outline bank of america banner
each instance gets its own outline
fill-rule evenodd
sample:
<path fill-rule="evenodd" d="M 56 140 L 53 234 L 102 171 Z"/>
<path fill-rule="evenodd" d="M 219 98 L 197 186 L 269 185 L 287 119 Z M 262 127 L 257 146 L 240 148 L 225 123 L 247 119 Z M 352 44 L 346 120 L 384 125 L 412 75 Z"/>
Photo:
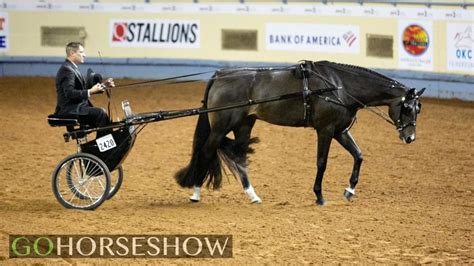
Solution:
<path fill-rule="evenodd" d="M 456 70 L 469 72 L 474 73 L 474 36 L 473 31 L 474 27 L 474 23 L 447 23 L 447 66 L 448 70 Z"/>
<path fill-rule="evenodd" d="M 8 15 L 9 14 L 2 12 L 0 12 L 0 52 L 4 52 L 8 51 L 9 41 L 8 24 L 9 26 Z"/>
<path fill-rule="evenodd" d="M 266 46 L 267 50 L 305 51 L 331 53 L 347 53 L 358 54 L 360 51 L 360 44 L 359 27 L 352 25 L 311 24 L 299 24 L 277 23 L 268 23 L 266 26 Z"/>
<path fill-rule="evenodd" d="M 146 20 L 124 19 L 112 19 L 110 22 L 110 34 L 109 39 L 111 47 L 138 47 L 161 48 L 200 48 L 200 23 L 196 20 Z"/>

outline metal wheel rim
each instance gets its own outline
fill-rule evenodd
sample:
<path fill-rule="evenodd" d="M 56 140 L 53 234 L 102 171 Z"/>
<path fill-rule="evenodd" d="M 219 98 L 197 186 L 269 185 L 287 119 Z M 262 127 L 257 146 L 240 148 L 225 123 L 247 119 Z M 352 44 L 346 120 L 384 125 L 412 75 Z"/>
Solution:
<path fill-rule="evenodd" d="M 77 156 L 68 159 L 56 170 L 55 187 L 60 201 L 69 207 L 83 209 L 89 209 L 99 204 L 107 197 L 110 186 L 110 174 L 105 164 L 96 159 L 91 156 Z"/>

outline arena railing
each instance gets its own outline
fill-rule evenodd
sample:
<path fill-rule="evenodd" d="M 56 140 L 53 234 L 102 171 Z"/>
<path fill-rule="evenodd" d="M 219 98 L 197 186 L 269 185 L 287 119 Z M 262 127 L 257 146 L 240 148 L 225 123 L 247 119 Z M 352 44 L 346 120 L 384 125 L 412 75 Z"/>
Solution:
<path fill-rule="evenodd" d="M 269 0 L 265 1 L 253 0 L 193 0 L 184 1 L 182 0 L 177 2 L 202 3 L 217 2 L 236 3 L 281 3 L 285 4 L 294 3 L 312 3 L 333 4 L 337 3 L 346 4 L 358 4 L 362 5 L 367 4 L 386 4 L 395 6 L 400 5 L 418 5 L 430 7 L 435 6 L 456 6 L 464 8 L 470 7 L 474 6 L 474 0 L 461 0 L 463 1 L 455 0 L 430 0 L 426 1 L 414 0 L 289 0 L 273 1 Z M 164 2 L 170 2 L 166 0 L 124 0 L 123 2 L 157 3 Z M 98 3 L 106 3 L 117 2 L 117 0 L 91 0 L 91 2 Z M 46 2 L 44 1 L 38 0 L 41 2 Z M 49 2 L 55 2 L 54 1 L 47 1 Z"/>

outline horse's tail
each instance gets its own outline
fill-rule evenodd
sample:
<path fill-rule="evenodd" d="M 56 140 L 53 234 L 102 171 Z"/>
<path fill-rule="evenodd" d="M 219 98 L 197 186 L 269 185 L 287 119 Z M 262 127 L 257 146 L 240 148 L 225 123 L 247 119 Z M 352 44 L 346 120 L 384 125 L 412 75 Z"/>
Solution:
<path fill-rule="evenodd" d="M 202 113 L 199 116 L 194 135 L 192 155 L 190 163 L 175 174 L 175 179 L 180 186 L 190 188 L 194 186 L 202 186 L 207 180 L 207 187 L 212 186 L 213 190 L 221 187 L 222 179 L 222 160 L 236 177 L 241 170 L 240 167 L 245 167 L 246 155 L 249 152 L 253 152 L 249 145 L 259 140 L 255 138 L 248 140 L 235 140 L 225 137 L 222 140 L 216 147 L 203 151 L 211 132 L 211 127 L 207 113 Z M 207 86 L 203 103 L 203 107 L 206 108 L 209 91 L 213 84 L 214 76 Z"/>
<path fill-rule="evenodd" d="M 195 186 L 200 186 L 204 183 L 207 176 L 212 175 L 208 182 L 209 187 L 210 180 L 214 180 L 213 188 L 219 188 L 222 179 L 220 161 L 217 157 L 217 153 L 213 154 L 203 154 L 203 149 L 209 137 L 211 129 L 207 112 L 199 115 L 199 116 L 194 135 L 192 155 L 190 163 L 185 167 L 179 170 L 175 175 L 175 179 L 180 186 L 189 188 Z M 207 85 L 203 102 L 203 108 L 207 108 L 207 101 L 209 90 L 213 86 L 215 74 Z"/>
<path fill-rule="evenodd" d="M 247 167 L 247 154 L 255 152 L 250 146 L 251 144 L 260 142 L 258 138 L 253 138 L 242 140 L 235 140 L 225 137 L 220 148 L 219 147 L 218 153 L 219 157 L 225 164 L 235 177 L 238 177 L 239 173 L 243 171 L 243 169 Z"/>
<path fill-rule="evenodd" d="M 207 176 L 207 171 L 209 167 L 204 165 L 203 159 L 202 150 L 207 140 L 211 130 L 207 114 L 200 114 L 198 120 L 194 135 L 192 155 L 191 160 L 187 166 L 181 169 L 175 174 L 175 178 L 177 182 L 180 186 L 189 188 L 195 186 L 200 186 L 204 181 L 205 176 Z"/>

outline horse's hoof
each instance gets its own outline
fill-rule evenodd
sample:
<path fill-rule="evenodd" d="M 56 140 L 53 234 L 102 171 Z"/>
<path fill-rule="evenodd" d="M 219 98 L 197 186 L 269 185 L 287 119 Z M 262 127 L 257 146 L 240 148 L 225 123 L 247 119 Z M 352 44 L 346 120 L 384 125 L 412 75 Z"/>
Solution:
<path fill-rule="evenodd" d="M 352 189 L 348 188 L 346 188 L 343 195 L 344 195 L 344 197 L 347 201 L 351 201 L 355 193 L 356 192 Z"/>
<path fill-rule="evenodd" d="M 189 199 L 192 203 L 196 203 L 200 202 L 200 198 L 190 197 Z"/>
<path fill-rule="evenodd" d="M 316 205 L 321 206 L 325 206 L 326 205 L 326 201 L 323 199 L 317 199 L 316 201 Z"/>
<path fill-rule="evenodd" d="M 257 197 L 258 198 L 255 198 L 251 200 L 251 204 L 261 204 L 262 202 L 262 200 L 261 199 Z"/>

